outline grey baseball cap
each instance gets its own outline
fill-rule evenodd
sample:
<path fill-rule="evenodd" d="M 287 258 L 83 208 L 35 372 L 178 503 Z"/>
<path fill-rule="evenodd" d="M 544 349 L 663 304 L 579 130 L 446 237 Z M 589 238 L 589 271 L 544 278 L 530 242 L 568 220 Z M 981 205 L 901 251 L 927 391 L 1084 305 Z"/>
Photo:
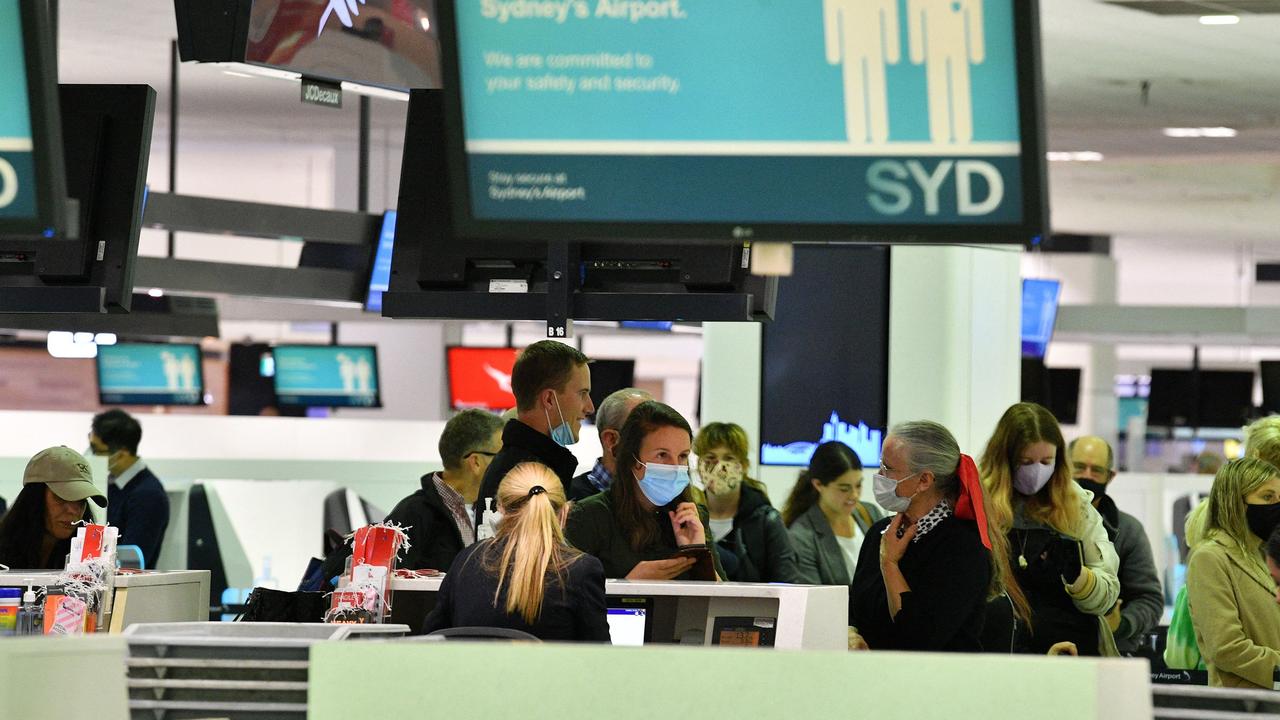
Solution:
<path fill-rule="evenodd" d="M 91 499 L 100 507 L 106 507 L 107 499 L 94 483 L 89 465 L 81 454 L 65 446 L 59 446 L 46 449 L 36 454 L 27 464 L 23 478 L 23 485 L 39 483 L 46 484 L 62 500 L 70 502 Z"/>

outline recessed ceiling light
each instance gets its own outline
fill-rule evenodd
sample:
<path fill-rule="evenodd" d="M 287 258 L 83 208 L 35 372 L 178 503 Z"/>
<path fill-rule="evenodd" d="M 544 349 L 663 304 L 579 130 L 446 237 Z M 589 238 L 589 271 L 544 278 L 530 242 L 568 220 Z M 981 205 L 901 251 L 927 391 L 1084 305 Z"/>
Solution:
<path fill-rule="evenodd" d="M 1240 17 L 1235 15 L 1208 15 L 1199 17 L 1199 22 L 1203 25 L 1235 25 L 1240 23 Z"/>
<path fill-rule="evenodd" d="M 1164 135 L 1171 138 L 1232 138 L 1237 137 L 1238 133 L 1237 129 L 1226 127 L 1170 127 L 1163 130 Z"/>
<path fill-rule="evenodd" d="M 1050 162 L 1100 162 L 1106 158 L 1102 153 L 1093 151 L 1078 151 L 1076 152 L 1049 152 L 1045 155 Z"/>
<path fill-rule="evenodd" d="M 159 288 L 152 288 L 147 293 L 150 297 L 155 298 L 159 298 L 164 296 L 164 290 Z"/>

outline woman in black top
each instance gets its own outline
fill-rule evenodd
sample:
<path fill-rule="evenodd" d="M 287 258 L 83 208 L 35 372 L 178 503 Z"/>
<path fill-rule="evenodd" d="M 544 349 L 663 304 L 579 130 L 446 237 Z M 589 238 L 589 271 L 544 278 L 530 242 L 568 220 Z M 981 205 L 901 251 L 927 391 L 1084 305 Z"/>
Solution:
<path fill-rule="evenodd" d="M 32 458 L 25 469 L 22 490 L 0 522 L 0 563 L 14 569 L 63 569 L 78 522 L 94 522 L 94 517 L 86 504 L 90 498 L 100 507 L 106 507 L 106 497 L 93 484 L 89 466 L 80 453 L 65 447 L 55 447 L 42 451 Z"/>
<path fill-rule="evenodd" d="M 500 483 L 497 499 L 503 514 L 496 537 L 472 545 L 456 556 L 439 590 L 437 604 L 425 620 L 423 633 L 454 627 L 499 627 L 519 630 L 548 641 L 610 641 L 606 607 L 603 569 L 598 559 L 577 552 L 565 543 L 561 527 L 566 500 L 560 481 L 551 470 L 539 464 L 527 463 L 516 466 Z"/>
<path fill-rule="evenodd" d="M 881 469 L 874 479 L 877 502 L 897 515 L 873 524 L 863 545 L 850 591 L 850 625 L 872 650 L 980 651 L 986 603 L 997 587 L 981 482 L 973 459 L 961 454 L 953 435 L 938 423 L 924 421 L 901 424 L 893 428 L 883 444 Z"/>
<path fill-rule="evenodd" d="M 640 580 L 714 580 L 724 577 L 707 523 L 707 512 L 692 501 L 688 464 L 693 436 L 688 422 L 674 409 L 653 400 L 639 404 L 629 415 L 615 450 L 616 477 L 609 490 L 575 503 L 565 527 L 566 539 L 576 548 L 601 560 L 607 577 Z"/>

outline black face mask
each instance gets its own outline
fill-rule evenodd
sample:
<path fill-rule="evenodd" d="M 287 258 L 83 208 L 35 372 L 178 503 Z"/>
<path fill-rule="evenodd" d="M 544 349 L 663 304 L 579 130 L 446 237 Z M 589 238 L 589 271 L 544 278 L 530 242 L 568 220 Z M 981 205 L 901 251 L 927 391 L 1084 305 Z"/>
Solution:
<path fill-rule="evenodd" d="M 1265 505 L 1246 505 L 1246 522 L 1251 532 L 1264 541 L 1268 540 L 1273 532 L 1280 524 L 1280 503 Z"/>
<path fill-rule="evenodd" d="M 1076 482 L 1084 489 L 1090 491 L 1094 494 L 1095 498 L 1099 498 L 1106 495 L 1107 484 L 1077 477 Z"/>

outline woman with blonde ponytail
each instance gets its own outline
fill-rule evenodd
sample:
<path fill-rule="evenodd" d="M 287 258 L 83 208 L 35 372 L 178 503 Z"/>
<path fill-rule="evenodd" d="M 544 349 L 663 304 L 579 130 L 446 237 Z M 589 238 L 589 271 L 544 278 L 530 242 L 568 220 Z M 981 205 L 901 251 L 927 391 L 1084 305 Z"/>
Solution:
<path fill-rule="evenodd" d="M 437 604 L 425 621 L 423 633 L 454 627 L 497 627 L 521 630 L 547 641 L 586 641 L 609 642 L 603 566 L 596 558 L 577 552 L 565 542 L 562 527 L 567 507 L 563 487 L 553 471 L 537 463 L 520 463 L 499 484 L 497 499 L 503 516 L 495 538 L 471 545 L 456 557 L 439 590 Z"/>

